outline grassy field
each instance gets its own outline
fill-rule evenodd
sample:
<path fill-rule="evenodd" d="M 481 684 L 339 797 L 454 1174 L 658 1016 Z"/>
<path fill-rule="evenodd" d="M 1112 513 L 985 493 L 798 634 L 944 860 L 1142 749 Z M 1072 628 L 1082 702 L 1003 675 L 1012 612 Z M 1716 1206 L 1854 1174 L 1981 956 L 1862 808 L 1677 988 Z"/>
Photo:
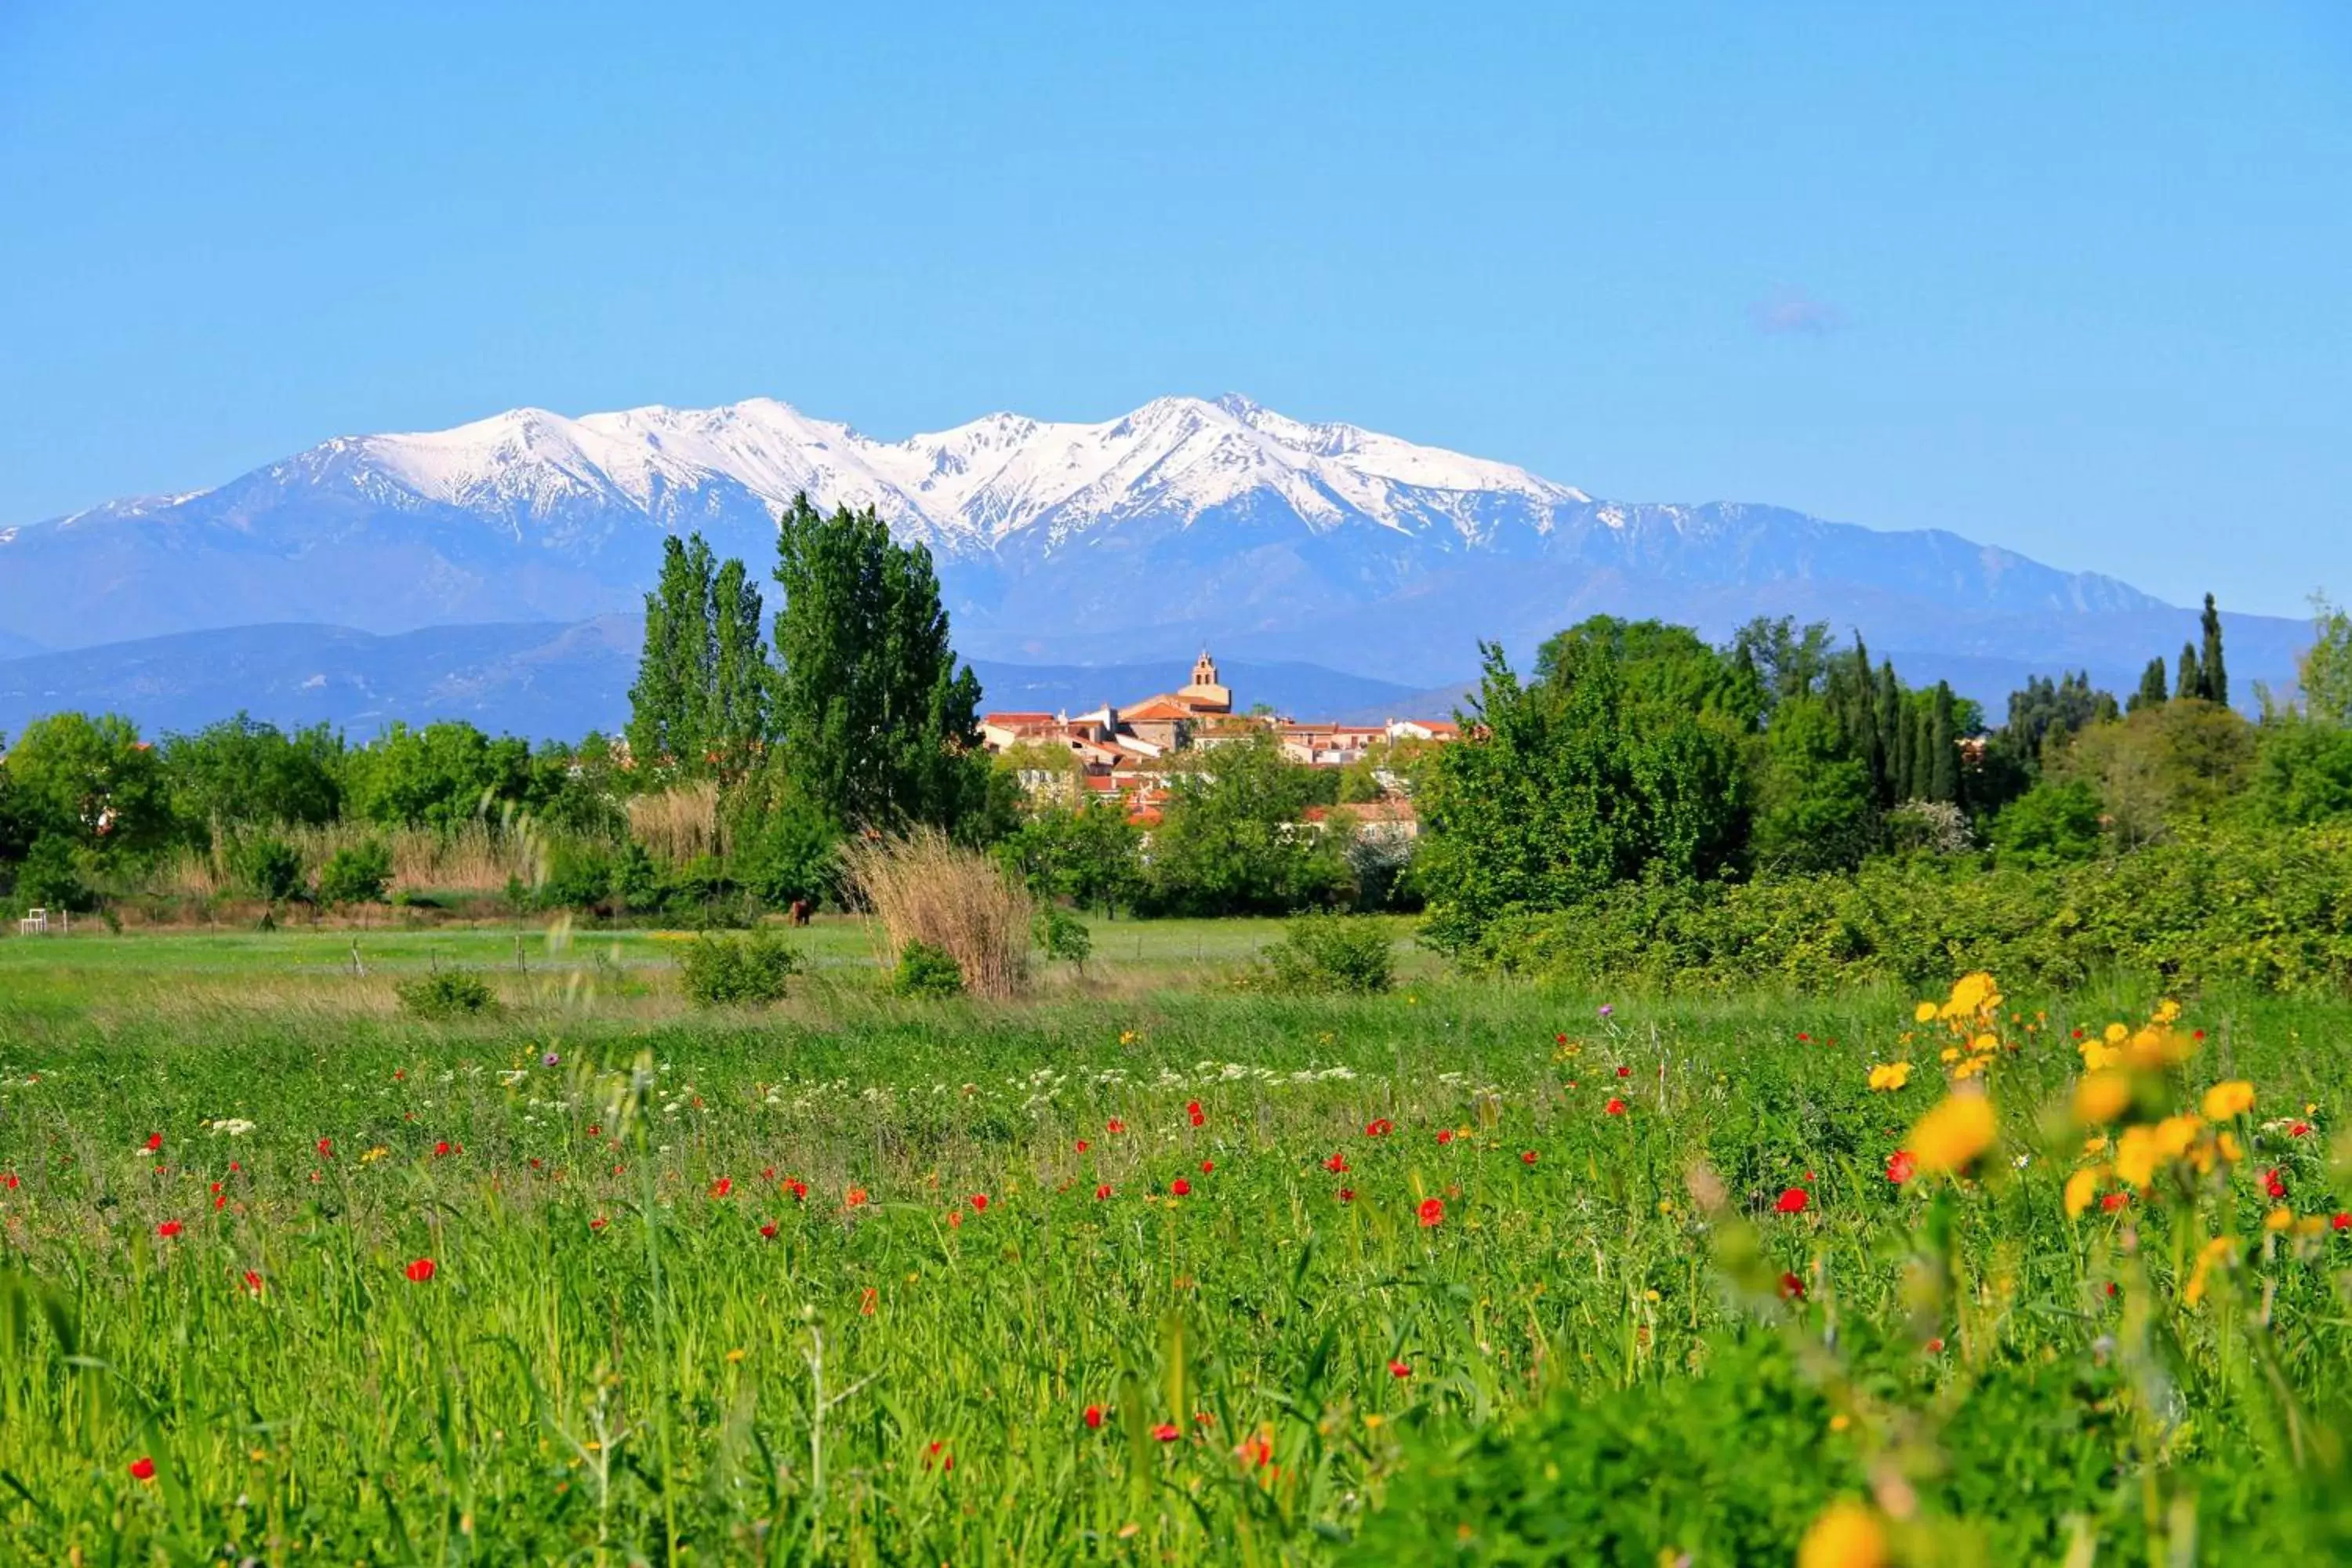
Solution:
<path fill-rule="evenodd" d="M 2013 999 L 1923 1021 L 1898 994 L 1670 1004 L 1460 984 L 1416 954 L 1393 994 L 1349 1000 L 1248 995 L 1223 983 L 1272 931 L 1217 923 L 1098 929 L 1097 962 L 1021 1005 L 902 1004 L 881 994 L 866 935 L 842 922 L 797 934 L 812 970 L 774 1010 L 695 1015 L 679 1002 L 661 937 L 498 931 L 358 933 L 331 932 L 0 941 L 0 1556 L 32 1562 L 2325 1562 L 2352 1550 L 2341 1442 L 2352 1373 L 2337 1143 L 2352 1006 L 2211 995 L 2156 1024 L 2154 992 Z M 496 1016 L 442 1026 L 403 1017 L 392 984 L 440 964 L 491 971 L 504 1002 Z M 2074 1107 L 2088 1048 L 2114 1052 L 2111 1103 Z M 1939 1111 L 1954 1073 L 1990 1131 Z"/>

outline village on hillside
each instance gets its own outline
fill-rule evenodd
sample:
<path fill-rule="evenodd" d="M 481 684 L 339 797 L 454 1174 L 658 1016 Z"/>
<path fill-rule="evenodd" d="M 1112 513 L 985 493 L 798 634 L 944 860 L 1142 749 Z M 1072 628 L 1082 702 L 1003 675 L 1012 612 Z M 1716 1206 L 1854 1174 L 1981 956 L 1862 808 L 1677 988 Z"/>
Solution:
<path fill-rule="evenodd" d="M 1453 720 L 1396 719 L 1373 725 L 1298 721 L 1264 709 L 1236 712 L 1233 690 L 1221 681 L 1213 658 L 1204 649 L 1196 660 L 1186 685 L 1121 706 L 1109 703 L 1076 715 L 1034 711 L 994 711 L 982 715 L 980 730 L 987 750 L 1015 763 L 1023 786 L 1034 795 L 1076 795 L 1121 803 L 1139 823 L 1155 823 L 1166 796 L 1172 758 L 1270 733 L 1286 759 L 1299 766 L 1339 769 L 1370 762 L 1384 789 L 1381 800 L 1309 808 L 1310 819 L 1336 813 L 1409 837 L 1417 829 L 1412 805 L 1397 779 L 1378 771 L 1398 750 L 1457 740 L 1460 727 Z"/>

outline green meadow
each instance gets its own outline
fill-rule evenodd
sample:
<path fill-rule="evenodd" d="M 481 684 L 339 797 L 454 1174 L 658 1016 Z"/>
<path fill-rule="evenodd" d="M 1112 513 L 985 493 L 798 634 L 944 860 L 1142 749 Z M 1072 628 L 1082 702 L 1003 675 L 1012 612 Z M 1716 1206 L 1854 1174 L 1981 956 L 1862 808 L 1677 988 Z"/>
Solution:
<path fill-rule="evenodd" d="M 790 934 L 803 970 L 773 1007 L 696 1012 L 677 994 L 678 934 L 504 928 L 113 935 L 0 941 L 0 1535 L 9 1560 L 50 1563 L 2125 1563 L 2326 1561 L 2352 1548 L 2342 1445 L 2352 1370 L 2340 1149 L 2350 1006 L 2212 993 L 2158 1024 L 2160 993 L 2124 983 L 1922 1020 L 1898 990 L 1665 1000 L 1463 981 L 1400 940 L 1396 989 L 1361 998 L 1265 994 L 1236 983 L 1276 927 L 1244 921 L 1099 924 L 1084 973 L 1056 964 L 1021 1003 L 894 999 L 864 927 L 837 918 Z M 398 984 L 452 967 L 488 978 L 497 1006 L 457 1022 L 410 1017 Z M 1981 1089 L 1997 1120 L 1979 1142 L 1930 1115 Z M 2253 1103 L 2205 1117 L 2207 1089 L 2241 1081 Z M 2078 1108 L 2095 1065 L 2128 1103 Z"/>

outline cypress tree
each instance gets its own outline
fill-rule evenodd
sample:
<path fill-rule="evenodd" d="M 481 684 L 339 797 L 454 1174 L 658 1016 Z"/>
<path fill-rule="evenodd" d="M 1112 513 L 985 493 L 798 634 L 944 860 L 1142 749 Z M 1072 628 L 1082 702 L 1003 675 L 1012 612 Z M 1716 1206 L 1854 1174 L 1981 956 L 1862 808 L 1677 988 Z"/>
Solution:
<path fill-rule="evenodd" d="M 1935 690 L 1932 711 L 1930 775 L 1928 798 L 1938 803 L 1957 803 L 1959 798 L 1959 777 L 1954 697 L 1948 682 L 1939 681 Z"/>
<path fill-rule="evenodd" d="M 2129 700 L 2129 710 L 2136 711 L 2147 708 L 2163 706 L 2168 700 L 2165 661 L 2160 657 L 2151 659 L 2144 670 L 2137 690 Z"/>
<path fill-rule="evenodd" d="M 1874 798 L 1884 803 L 1887 791 L 1885 742 L 1878 727 L 1871 664 L 1861 634 L 1855 633 L 1852 686 L 1848 692 L 1850 733 L 1854 737 L 1856 757 L 1864 763 Z"/>
<path fill-rule="evenodd" d="M 1891 729 L 1892 738 L 1889 764 L 1895 796 L 1898 803 L 1918 798 L 1916 777 L 1917 751 L 1913 705 L 1904 694 L 1898 693 Z"/>
<path fill-rule="evenodd" d="M 2229 703 L 2228 681 L 2222 647 L 2222 630 L 2214 595 L 2209 592 L 2205 596 L 2201 621 L 2202 639 L 2200 695 L 2210 701 L 2225 706 Z"/>
<path fill-rule="evenodd" d="M 2179 663 L 2175 689 L 2176 696 L 2184 700 L 2201 697 L 2202 679 L 2199 668 L 2197 651 L 2193 645 L 2184 642 Z"/>
<path fill-rule="evenodd" d="M 1876 687 L 1876 707 L 1874 728 L 1883 749 L 1881 772 L 1876 781 L 1881 806 L 1891 806 L 1904 798 L 1901 794 L 1900 736 L 1901 698 L 1900 686 L 1890 660 L 1880 665 Z"/>

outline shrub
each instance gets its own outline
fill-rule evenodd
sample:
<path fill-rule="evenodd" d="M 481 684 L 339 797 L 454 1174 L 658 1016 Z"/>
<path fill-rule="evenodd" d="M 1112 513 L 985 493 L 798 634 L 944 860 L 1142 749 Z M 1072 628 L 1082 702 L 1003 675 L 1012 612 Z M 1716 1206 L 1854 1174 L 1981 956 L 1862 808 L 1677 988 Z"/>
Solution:
<path fill-rule="evenodd" d="M 905 838 L 867 838 L 845 846 L 842 856 L 847 887 L 876 914 L 904 973 L 907 948 L 919 942 L 952 960 L 961 987 L 990 1000 L 1013 997 L 1025 986 L 1032 936 L 1032 904 L 1028 893 L 1003 868 L 982 854 L 953 844 L 935 829 L 919 829 Z"/>
<path fill-rule="evenodd" d="M 72 840 L 59 834 L 47 834 L 36 838 L 17 869 L 13 900 L 18 907 L 83 912 L 95 907 L 96 896 L 83 878 L 80 858 Z"/>
<path fill-rule="evenodd" d="M 1391 933 L 1387 923 L 1366 917 L 1319 915 L 1292 920 L 1283 939 L 1260 953 L 1261 980 L 1267 988 L 1298 992 L 1373 994 L 1386 992 L 1393 985 L 1394 967 Z"/>
<path fill-rule="evenodd" d="M 961 994 L 967 987 L 962 969 L 951 953 L 919 940 L 911 940 L 901 947 L 892 980 L 892 990 L 898 995 L 914 998 L 936 998 Z"/>
<path fill-rule="evenodd" d="M 294 896 L 302 886 L 302 868 L 299 851 L 282 839 L 272 837 L 261 837 L 246 841 L 239 848 L 237 858 L 239 873 L 252 892 L 268 902 L 281 902 Z"/>
<path fill-rule="evenodd" d="M 1084 921 L 1059 905 L 1049 904 L 1040 908 L 1034 919 L 1033 931 L 1036 946 L 1050 959 L 1068 963 L 1081 970 L 1091 952 L 1091 934 Z"/>
<path fill-rule="evenodd" d="M 782 939 L 770 932 L 755 931 L 739 936 L 704 932 L 680 952 L 681 989 L 695 1005 L 707 1007 L 774 1003 L 785 995 L 788 979 L 800 970 L 796 955 Z"/>
<path fill-rule="evenodd" d="M 392 854 L 381 839 L 368 838 L 335 850 L 320 870 L 317 896 L 323 904 L 339 905 L 383 901 L 393 870 Z"/>
<path fill-rule="evenodd" d="M 404 1009 L 420 1017 L 439 1020 L 475 1016 L 494 1011 L 498 1003 L 490 986 L 479 974 L 465 970 L 437 971 L 424 978 L 399 984 L 396 988 Z"/>

